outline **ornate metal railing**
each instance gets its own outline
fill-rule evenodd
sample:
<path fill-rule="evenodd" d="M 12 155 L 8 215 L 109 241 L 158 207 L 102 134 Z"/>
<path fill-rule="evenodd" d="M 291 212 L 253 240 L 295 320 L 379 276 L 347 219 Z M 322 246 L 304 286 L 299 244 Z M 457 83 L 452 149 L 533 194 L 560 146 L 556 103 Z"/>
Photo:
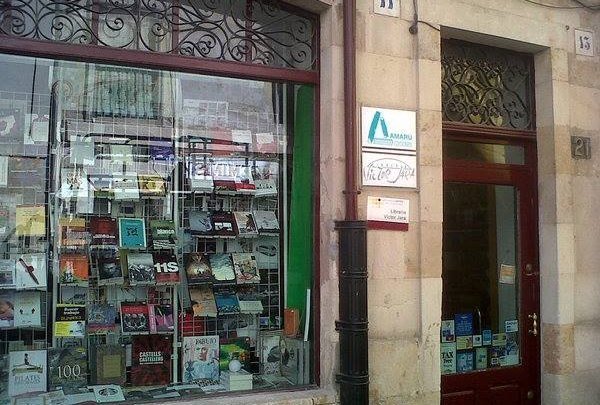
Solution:
<path fill-rule="evenodd" d="M 510 51 L 453 40 L 445 40 L 442 44 L 442 109 L 444 121 L 456 122 L 526 130 L 534 128 L 533 77 L 533 64 L 530 56 Z"/>
<path fill-rule="evenodd" d="M 272 0 L 39 0 L 0 0 L 0 35 L 4 35 L 78 44 L 92 44 L 101 46 L 157 52 L 309 70 L 314 69 L 317 55 L 316 40 L 316 20 L 308 15 L 301 15 L 283 7 L 278 1 Z"/>

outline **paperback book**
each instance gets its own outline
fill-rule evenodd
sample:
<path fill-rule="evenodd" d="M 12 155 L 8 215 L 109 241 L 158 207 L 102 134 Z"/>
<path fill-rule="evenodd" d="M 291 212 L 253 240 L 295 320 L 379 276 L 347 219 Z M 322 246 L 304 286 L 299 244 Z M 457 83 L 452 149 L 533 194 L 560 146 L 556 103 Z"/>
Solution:
<path fill-rule="evenodd" d="M 34 254 L 25 254 L 16 256 L 15 275 L 17 289 L 45 289 L 47 282 L 46 253 L 36 253 Z"/>
<path fill-rule="evenodd" d="M 194 285 L 208 283 L 212 283 L 214 280 L 214 276 L 209 261 L 208 256 L 200 253 L 188 253 L 184 255 L 184 260 L 188 285 Z"/>
<path fill-rule="evenodd" d="M 59 262 L 59 283 L 65 285 L 70 284 L 84 286 L 88 286 L 89 270 L 89 262 L 86 254 L 61 254 Z"/>
<path fill-rule="evenodd" d="M 127 200 L 134 201 L 140 199 L 140 192 L 138 183 L 137 178 L 137 174 L 132 172 L 128 172 L 124 173 L 119 173 L 113 174 L 113 184 L 114 200 Z"/>
<path fill-rule="evenodd" d="M 89 185 L 87 171 L 82 167 L 77 168 L 63 168 L 61 175 L 61 186 L 58 197 L 66 200 L 71 199 L 84 199 L 88 197 L 90 188 Z"/>
<path fill-rule="evenodd" d="M 235 273 L 236 277 L 237 284 L 258 284 L 260 281 L 260 276 L 257 265 L 254 255 L 247 253 L 232 253 L 231 255 Z"/>
<path fill-rule="evenodd" d="M 206 211 L 191 211 L 189 214 L 189 226 L 190 232 L 194 235 L 207 236 L 212 235 L 214 230 L 210 212 Z"/>
<path fill-rule="evenodd" d="M 257 291 L 253 288 L 245 288 L 239 287 L 237 294 L 239 302 L 240 310 L 241 314 L 260 314 L 263 312 L 264 308 L 261 301 L 261 298 Z"/>
<path fill-rule="evenodd" d="M 103 247 L 94 250 L 93 252 L 96 263 L 98 275 L 98 285 L 123 285 L 124 280 L 119 254 L 118 248 L 114 247 Z"/>
<path fill-rule="evenodd" d="M 217 236 L 226 237 L 236 237 L 236 229 L 234 223 L 235 222 L 234 215 L 230 212 L 220 211 L 212 212 L 211 219 L 213 227 L 213 234 Z"/>
<path fill-rule="evenodd" d="M 242 368 L 247 369 L 249 368 L 251 362 L 250 343 L 250 339 L 246 337 L 239 337 L 237 338 L 231 338 L 222 341 L 220 347 L 220 356 L 219 367 L 221 371 L 229 370 L 229 363 L 233 360 L 238 360 L 242 364 Z"/>
<path fill-rule="evenodd" d="M 455 340 L 454 320 L 442 320 L 441 323 L 441 342 L 443 343 L 454 342 Z"/>
<path fill-rule="evenodd" d="M 241 166 L 237 166 L 236 174 L 235 179 L 235 190 L 242 193 L 249 192 L 253 193 L 256 188 L 254 180 L 252 174 L 252 167 L 245 165 Z"/>
<path fill-rule="evenodd" d="M 0 238 L 4 238 L 9 234 L 10 230 L 10 210 L 8 206 L 4 204 L 0 204 Z"/>
<path fill-rule="evenodd" d="M 132 340 L 132 351 L 133 357 L 131 371 L 131 383 L 135 386 L 168 385 L 171 381 L 171 372 L 172 337 L 163 335 L 146 335 L 144 336 L 134 336 Z"/>
<path fill-rule="evenodd" d="M 139 194 L 141 198 L 148 197 L 162 197 L 166 196 L 166 185 L 165 180 L 162 176 L 154 174 L 148 174 L 144 175 L 140 174 L 138 176 Z"/>
<path fill-rule="evenodd" d="M 234 211 L 233 214 L 235 219 L 236 225 L 237 234 L 241 237 L 252 237 L 258 235 L 257 227 L 252 213 L 247 211 Z"/>
<path fill-rule="evenodd" d="M 213 254 L 209 256 L 209 260 L 211 269 L 216 283 L 235 283 L 236 277 L 231 258 L 230 254 L 221 254 Z"/>
<path fill-rule="evenodd" d="M 209 336 L 183 336 L 183 358 L 182 362 L 183 374 L 183 383 L 195 383 L 205 381 L 213 381 L 218 382 L 219 378 L 219 369 L 220 351 L 219 338 L 216 334 Z"/>
<path fill-rule="evenodd" d="M 147 248 L 146 237 L 145 223 L 144 219 L 138 218 L 119 218 L 119 245 L 121 248 L 132 249 L 143 249 Z"/>
<path fill-rule="evenodd" d="M 454 342 L 450 342 L 446 343 L 441 343 L 441 356 L 440 360 L 441 372 L 443 374 L 452 374 L 456 372 L 456 346 Z"/>
<path fill-rule="evenodd" d="M 0 291 L 0 328 L 11 328 L 14 326 L 15 306 L 15 293 L 12 291 Z"/>
<path fill-rule="evenodd" d="M 191 303 L 194 316 L 199 317 L 216 317 L 218 312 L 214 295 L 212 289 L 209 285 L 203 285 L 195 287 L 189 289 Z"/>
<path fill-rule="evenodd" d="M 253 249 L 257 264 L 259 269 L 278 269 L 280 265 L 279 252 L 279 238 L 272 236 L 260 236 L 253 242 Z"/>
<path fill-rule="evenodd" d="M 289 380 L 293 385 L 301 385 L 310 383 L 310 359 L 309 350 L 310 346 L 309 342 L 299 338 L 282 337 L 280 346 L 281 356 L 281 374 Z"/>
<path fill-rule="evenodd" d="M 54 336 L 59 337 L 68 337 L 81 338 L 85 337 L 86 325 L 85 326 L 86 318 L 86 308 L 84 305 L 64 304 L 56 304 L 56 314 L 54 326 Z"/>
<path fill-rule="evenodd" d="M 475 368 L 478 370 L 483 370 L 487 368 L 488 366 L 488 348 L 486 347 L 478 347 L 475 351 Z"/>
<path fill-rule="evenodd" d="M 159 252 L 155 252 L 153 256 L 156 284 L 169 285 L 178 284 L 180 281 L 179 265 L 176 257 L 173 253 Z"/>
<path fill-rule="evenodd" d="M 91 246 L 116 246 L 118 241 L 117 237 L 118 237 L 117 221 L 113 218 L 107 217 L 92 217 L 90 221 L 91 239 Z"/>
<path fill-rule="evenodd" d="M 460 313 L 455 315 L 455 332 L 456 336 L 466 336 L 473 335 L 473 313 Z"/>
<path fill-rule="evenodd" d="M 123 385 L 126 381 L 126 352 L 125 348 L 117 344 L 102 344 L 98 345 L 93 345 L 91 349 L 92 353 L 90 369 L 92 378 L 91 379 L 93 384 L 112 384 Z"/>
<path fill-rule="evenodd" d="M 39 237 L 46 237 L 46 209 L 45 205 L 19 205 L 16 207 L 15 226 L 15 235 L 18 237 L 28 236 Z"/>
<path fill-rule="evenodd" d="M 153 248 L 156 250 L 168 249 L 172 249 L 176 248 L 176 244 L 177 240 L 176 236 L 175 225 L 173 221 L 167 220 L 151 220 L 150 225 L 152 240 Z"/>
<path fill-rule="evenodd" d="M 120 385 L 97 385 L 92 387 L 95 399 L 97 403 L 113 403 L 118 402 L 125 401 L 125 398 L 122 389 Z"/>
<path fill-rule="evenodd" d="M 165 304 L 148 304 L 149 312 L 149 325 L 151 333 L 172 333 L 174 330 L 174 320 L 173 309 L 171 305 Z"/>
<path fill-rule="evenodd" d="M 130 286 L 141 285 L 150 285 L 156 283 L 156 277 L 154 267 L 154 261 L 152 253 L 145 253 L 127 252 L 127 267 Z"/>
<path fill-rule="evenodd" d="M 474 368 L 474 355 L 473 351 L 467 351 L 457 352 L 456 371 L 459 373 L 472 371 Z"/>
<path fill-rule="evenodd" d="M 268 211 L 260 210 L 258 211 L 254 211 L 253 213 L 256 224 L 257 229 L 259 234 L 276 234 L 280 231 L 279 222 L 274 211 Z"/>
<path fill-rule="evenodd" d="M 260 355 L 260 373 L 263 375 L 281 375 L 281 346 L 281 331 L 277 331 L 273 332 L 269 331 L 261 331 L 259 335 L 259 341 L 258 348 Z"/>
<path fill-rule="evenodd" d="M 50 390 L 62 390 L 67 394 L 77 393 L 80 388 L 85 388 L 88 382 L 87 373 L 88 366 L 86 349 L 82 347 L 68 347 L 66 348 L 54 348 L 48 349 L 49 387 Z"/>
<path fill-rule="evenodd" d="M 77 218 L 63 217 L 59 219 L 59 223 L 61 238 L 61 247 L 68 249 L 76 249 L 85 247 L 88 244 L 90 235 L 86 229 L 86 222 L 85 218 Z"/>
<path fill-rule="evenodd" d="M 123 334 L 145 334 L 150 332 L 149 319 L 149 307 L 144 303 L 139 303 L 121 303 L 121 328 Z"/>
<path fill-rule="evenodd" d="M 211 173 L 211 165 L 205 160 L 205 155 L 195 154 L 190 154 L 187 163 L 187 174 L 189 181 L 191 191 L 206 192 L 210 193 L 213 191 L 214 187 L 213 177 Z"/>
<path fill-rule="evenodd" d="M 218 315 L 225 315 L 240 314 L 240 307 L 238 298 L 234 291 L 230 290 L 223 290 L 214 293 L 217 309 Z"/>
<path fill-rule="evenodd" d="M 15 294 L 14 327 L 32 327 L 41 326 L 41 297 L 40 292 L 34 291 L 23 291 Z"/>
<path fill-rule="evenodd" d="M 93 303 L 88 307 L 87 316 L 87 327 L 89 333 L 97 334 L 101 334 L 114 331 L 116 327 L 116 317 L 117 315 L 115 306 L 107 303 Z"/>
<path fill-rule="evenodd" d="M 47 388 L 47 354 L 46 350 L 27 350 L 23 351 L 13 351 L 9 353 L 8 384 L 8 394 L 12 397 L 23 394 L 38 392 L 45 392 Z"/>
<path fill-rule="evenodd" d="M 16 263 L 14 259 L 0 259 L 0 289 L 7 288 L 15 288 L 16 284 L 15 275 Z"/>

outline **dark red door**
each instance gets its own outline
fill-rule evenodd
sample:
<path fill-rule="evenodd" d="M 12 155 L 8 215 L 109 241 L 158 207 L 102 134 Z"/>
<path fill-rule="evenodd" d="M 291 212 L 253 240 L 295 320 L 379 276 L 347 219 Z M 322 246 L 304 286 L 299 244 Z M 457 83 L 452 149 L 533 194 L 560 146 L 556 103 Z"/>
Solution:
<path fill-rule="evenodd" d="M 443 293 L 441 350 L 442 374 L 442 404 L 540 404 L 539 290 L 535 142 L 524 139 L 514 140 L 478 140 L 474 142 L 446 136 L 444 142 L 444 215 L 443 238 Z"/>

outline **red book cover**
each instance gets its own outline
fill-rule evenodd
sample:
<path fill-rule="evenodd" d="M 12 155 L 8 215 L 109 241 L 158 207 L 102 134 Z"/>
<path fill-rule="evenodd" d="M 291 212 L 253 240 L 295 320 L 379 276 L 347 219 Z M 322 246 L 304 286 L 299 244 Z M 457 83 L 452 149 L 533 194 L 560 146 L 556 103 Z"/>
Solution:
<path fill-rule="evenodd" d="M 180 281 L 179 265 L 176 256 L 172 253 L 165 253 L 156 252 L 153 255 L 156 284 L 178 284 Z"/>
<path fill-rule="evenodd" d="M 90 222 L 90 226 L 92 238 L 91 245 L 117 245 L 118 241 L 118 232 L 117 223 L 114 218 L 104 217 L 93 217 Z"/>
<path fill-rule="evenodd" d="M 132 385 L 138 386 L 168 385 L 171 381 L 171 365 L 172 343 L 171 336 L 161 335 L 145 335 L 133 337 L 132 350 L 133 360 L 132 358 L 131 379 Z"/>
<path fill-rule="evenodd" d="M 150 329 L 149 322 L 149 309 L 147 304 L 143 303 L 121 303 L 121 326 L 123 334 L 140 334 L 149 333 Z"/>

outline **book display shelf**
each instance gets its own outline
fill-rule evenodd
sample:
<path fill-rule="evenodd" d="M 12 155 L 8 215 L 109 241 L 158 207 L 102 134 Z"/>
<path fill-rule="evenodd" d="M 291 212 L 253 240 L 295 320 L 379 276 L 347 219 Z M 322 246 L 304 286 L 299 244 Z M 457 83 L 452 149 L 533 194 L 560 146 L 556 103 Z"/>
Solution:
<path fill-rule="evenodd" d="M 283 85 L 238 80 L 86 65 L 74 63 L 57 64 L 52 72 L 58 79 L 43 95 L 0 92 L 0 166 L 0 249 L 0 360 L 3 364 L 2 387 L 0 401 L 63 400 L 70 403 L 152 400 L 253 389 L 284 388 L 310 384 L 310 342 L 301 329 L 298 310 L 286 308 L 287 255 L 293 147 Z M 13 369 L 36 378 L 36 385 L 14 376 Z M 251 93 L 251 102 L 235 100 Z M 216 88 L 223 92 L 222 98 L 209 92 Z M 262 98 L 273 101 L 266 108 Z"/>

